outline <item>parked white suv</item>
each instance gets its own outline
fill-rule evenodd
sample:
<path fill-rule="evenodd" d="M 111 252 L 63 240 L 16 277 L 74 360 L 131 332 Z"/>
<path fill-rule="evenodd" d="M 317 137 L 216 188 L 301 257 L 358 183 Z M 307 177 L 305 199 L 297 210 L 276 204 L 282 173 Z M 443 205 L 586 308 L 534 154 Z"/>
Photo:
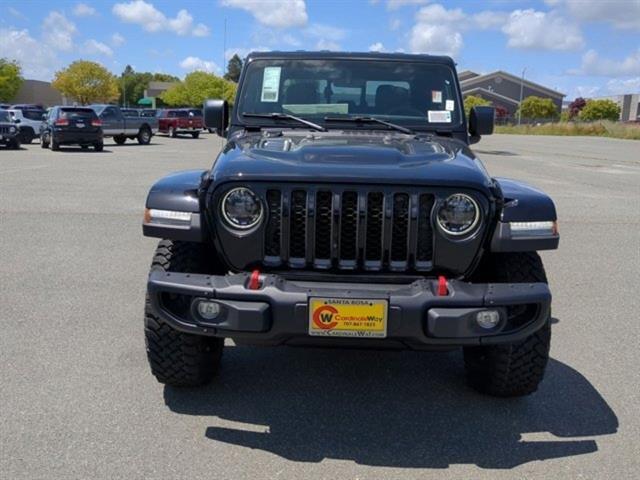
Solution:
<path fill-rule="evenodd" d="M 22 144 L 30 144 L 34 138 L 39 138 L 40 134 L 40 129 L 45 111 L 37 109 L 9 109 L 8 112 L 12 119 L 20 128 L 20 139 Z"/>

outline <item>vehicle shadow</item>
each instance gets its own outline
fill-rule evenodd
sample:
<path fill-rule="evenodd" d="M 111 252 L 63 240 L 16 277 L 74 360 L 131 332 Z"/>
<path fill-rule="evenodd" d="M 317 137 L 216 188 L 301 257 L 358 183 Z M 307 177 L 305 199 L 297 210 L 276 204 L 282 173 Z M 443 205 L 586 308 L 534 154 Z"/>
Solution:
<path fill-rule="evenodd" d="M 499 150 L 488 150 L 474 149 L 474 153 L 490 155 L 501 156 L 519 156 L 519 154 L 514 152 Z"/>
<path fill-rule="evenodd" d="M 113 143 L 109 142 L 109 147 L 117 148 L 128 147 L 144 147 L 156 145 L 160 145 L 160 144 L 152 142 L 151 142 L 147 144 L 141 144 L 136 141 L 138 140 L 133 140 L 126 142 L 123 144 L 118 144 L 114 142 Z"/>
<path fill-rule="evenodd" d="M 591 453 L 599 450 L 595 439 L 571 438 L 612 434 L 618 430 L 618 418 L 599 393 L 579 372 L 556 360 L 550 360 L 545 380 L 536 394 L 522 399 L 498 399 L 480 395 L 464 386 L 461 356 L 458 352 L 436 353 L 277 348 L 228 347 L 220 375 L 212 385 L 201 389 L 164 388 L 165 403 L 174 412 L 188 415 L 215 416 L 223 420 L 250 424 L 247 429 L 209 426 L 203 434 L 211 440 L 267 451 L 287 459 L 300 462 L 319 462 L 326 458 L 350 460 L 363 465 L 411 468 L 445 468 L 454 464 L 474 464 L 482 468 L 509 469 L 528 462 Z M 523 435 L 535 432 L 549 432 L 535 435 L 543 439 L 526 439 Z"/>
<path fill-rule="evenodd" d="M 58 151 L 53 153 L 63 152 L 64 153 L 86 153 L 95 154 L 114 153 L 106 148 L 101 151 L 96 151 L 91 147 L 87 149 L 83 149 L 79 147 L 65 147 L 61 146 Z"/>

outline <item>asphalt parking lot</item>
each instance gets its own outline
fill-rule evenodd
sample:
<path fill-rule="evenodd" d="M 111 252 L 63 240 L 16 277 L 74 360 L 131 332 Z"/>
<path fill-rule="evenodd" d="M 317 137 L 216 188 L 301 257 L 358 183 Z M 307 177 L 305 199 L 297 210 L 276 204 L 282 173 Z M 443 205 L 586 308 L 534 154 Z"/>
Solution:
<path fill-rule="evenodd" d="M 640 264 L 640 142 L 599 138 L 492 136 L 474 147 L 493 175 L 521 178 L 551 194 L 557 203 L 562 238 L 560 250 L 543 254 L 554 297 L 552 359 L 539 393 L 525 399 L 501 400 L 480 396 L 465 386 L 461 358 L 457 353 L 372 352 L 282 348 L 268 349 L 228 346 L 222 371 L 214 386 L 195 390 L 164 389 L 149 373 L 144 351 L 142 312 L 146 275 L 156 241 L 142 237 L 140 224 L 147 188 L 159 177 L 174 170 L 208 167 L 221 144 L 217 137 L 206 134 L 199 139 L 155 137 L 150 146 L 105 144 L 104 153 L 71 149 L 53 153 L 34 143 L 17 152 L 0 150 L 0 475 L 4 479 L 137 478 L 367 478 L 637 478 L 640 464 L 638 293 Z"/>

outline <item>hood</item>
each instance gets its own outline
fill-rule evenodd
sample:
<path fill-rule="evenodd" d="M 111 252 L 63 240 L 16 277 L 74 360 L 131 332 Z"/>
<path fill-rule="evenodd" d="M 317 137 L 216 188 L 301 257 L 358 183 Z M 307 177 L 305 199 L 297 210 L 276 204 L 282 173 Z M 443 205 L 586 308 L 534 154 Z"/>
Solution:
<path fill-rule="evenodd" d="M 212 179 L 217 183 L 234 180 L 250 181 L 254 180 L 329 183 L 363 183 L 429 185 L 466 187 L 485 190 L 491 185 L 491 180 L 485 169 L 465 144 L 457 140 L 427 135 L 418 136 L 386 131 L 356 131 L 352 130 L 321 132 L 266 130 L 258 133 L 246 134 L 231 138 L 212 167 Z"/>

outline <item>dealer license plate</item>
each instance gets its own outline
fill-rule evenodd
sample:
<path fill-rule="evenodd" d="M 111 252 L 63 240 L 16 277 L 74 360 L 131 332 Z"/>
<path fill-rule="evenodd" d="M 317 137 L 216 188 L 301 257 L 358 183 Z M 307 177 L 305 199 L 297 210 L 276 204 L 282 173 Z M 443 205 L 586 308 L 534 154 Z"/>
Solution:
<path fill-rule="evenodd" d="M 309 325 L 308 330 L 310 335 L 315 336 L 350 337 L 375 338 L 385 338 L 387 334 L 388 301 L 384 299 L 359 299 L 337 298 L 311 298 L 309 302 Z"/>

